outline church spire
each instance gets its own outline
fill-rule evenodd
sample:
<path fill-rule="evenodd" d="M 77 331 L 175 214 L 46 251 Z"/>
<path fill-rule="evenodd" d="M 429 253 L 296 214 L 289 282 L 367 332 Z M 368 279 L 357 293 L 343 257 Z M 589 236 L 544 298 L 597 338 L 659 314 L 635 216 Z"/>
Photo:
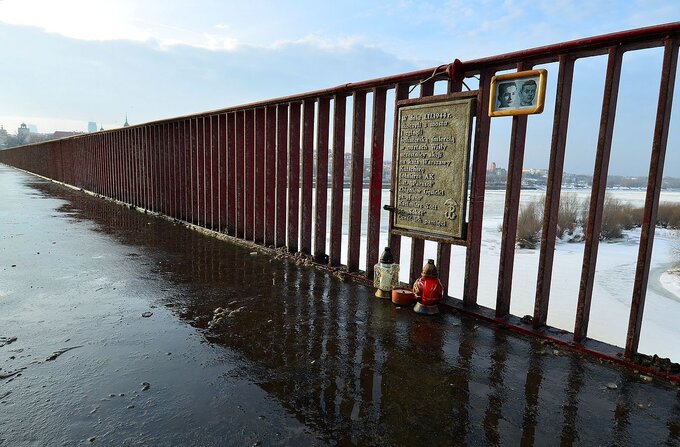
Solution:
<path fill-rule="evenodd" d="M 125 122 L 123 126 L 124 127 L 129 127 L 128 119 L 127 114 L 126 112 L 125 118 Z"/>

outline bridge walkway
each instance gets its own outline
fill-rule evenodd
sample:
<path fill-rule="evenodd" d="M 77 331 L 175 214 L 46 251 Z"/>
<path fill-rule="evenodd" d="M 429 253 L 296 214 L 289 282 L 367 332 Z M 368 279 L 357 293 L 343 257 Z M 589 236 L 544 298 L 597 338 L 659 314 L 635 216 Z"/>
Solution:
<path fill-rule="evenodd" d="M 680 445 L 680 402 L 677 386 L 453 313 L 427 318 L 375 298 L 370 288 L 305 265 L 302 260 L 277 258 L 242 244 L 220 240 L 159 217 L 148 215 L 0 165 L 0 418 L 0 446 L 101 444 L 117 445 Z"/>

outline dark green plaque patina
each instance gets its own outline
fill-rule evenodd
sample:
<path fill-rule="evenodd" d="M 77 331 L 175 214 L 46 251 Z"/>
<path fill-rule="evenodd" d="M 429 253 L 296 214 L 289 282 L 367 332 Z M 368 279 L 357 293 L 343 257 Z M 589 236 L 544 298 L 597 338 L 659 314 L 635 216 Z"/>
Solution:
<path fill-rule="evenodd" d="M 394 205 L 395 211 L 393 230 L 399 233 L 455 243 L 465 238 L 465 218 L 468 168 L 474 99 L 457 99 L 404 106 L 399 107 L 396 144 L 397 152 Z"/>

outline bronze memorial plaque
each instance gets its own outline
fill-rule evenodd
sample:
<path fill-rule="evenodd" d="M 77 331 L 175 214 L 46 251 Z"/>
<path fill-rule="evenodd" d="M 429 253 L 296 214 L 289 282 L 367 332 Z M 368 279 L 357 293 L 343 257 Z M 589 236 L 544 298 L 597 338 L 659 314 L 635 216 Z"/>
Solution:
<path fill-rule="evenodd" d="M 395 188 L 395 212 L 393 229 L 404 234 L 443 241 L 456 242 L 465 238 L 465 216 L 467 193 L 467 179 L 474 99 L 468 98 L 412 105 L 400 106 L 398 116 L 397 157 Z"/>

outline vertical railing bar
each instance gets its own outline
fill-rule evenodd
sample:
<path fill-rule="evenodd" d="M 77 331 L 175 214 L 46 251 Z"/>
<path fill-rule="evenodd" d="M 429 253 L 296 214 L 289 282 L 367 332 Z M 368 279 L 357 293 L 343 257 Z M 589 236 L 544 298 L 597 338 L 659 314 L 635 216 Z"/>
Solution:
<path fill-rule="evenodd" d="M 236 112 L 227 115 L 226 119 L 227 123 L 227 139 L 228 185 L 228 234 L 232 236 L 236 236 L 236 184 L 237 180 L 236 155 Z"/>
<path fill-rule="evenodd" d="M 112 183 L 111 198 L 115 199 L 117 194 L 117 186 L 119 177 L 116 170 L 117 155 L 116 138 L 115 134 L 111 134 L 111 163 L 110 168 L 112 172 Z M 66 157 L 68 169 L 68 175 L 66 183 L 73 183 L 74 178 L 73 177 L 72 160 L 73 152 L 77 144 L 77 140 L 73 140 L 71 144 L 66 146 L 68 149 L 66 153 Z"/>
<path fill-rule="evenodd" d="M 196 167 L 197 163 L 196 156 L 195 131 L 196 133 L 195 119 L 191 118 L 187 122 L 188 130 L 187 136 L 188 140 L 188 148 L 190 160 L 190 178 L 189 176 L 190 182 L 189 188 L 190 196 L 190 201 L 188 205 L 190 212 L 190 218 L 189 222 L 196 225 L 196 186 L 195 188 L 196 180 Z"/>
<path fill-rule="evenodd" d="M 118 138 L 120 142 L 121 149 L 120 164 L 121 188 L 121 197 L 118 199 L 124 202 L 126 201 L 127 187 L 127 177 L 126 160 L 127 147 L 125 143 L 124 134 L 121 132 L 117 132 Z M 96 136 L 90 135 L 84 142 L 85 157 L 89 159 L 90 147 L 89 145 L 96 139 Z"/>
<path fill-rule="evenodd" d="M 277 135 L 276 131 L 277 119 L 277 111 L 276 107 L 271 105 L 266 107 L 265 114 L 265 223 L 264 244 L 267 246 L 273 246 L 275 241 L 276 208 L 276 141 Z"/>
<path fill-rule="evenodd" d="M 111 137 L 111 133 L 104 136 L 100 153 L 101 153 L 102 171 L 102 180 L 103 184 L 102 193 L 107 197 L 111 197 L 110 180 L 111 176 L 110 167 L 111 165 L 109 155 L 109 140 Z"/>
<path fill-rule="evenodd" d="M 149 168 L 148 138 L 148 126 L 144 125 L 142 129 L 140 137 L 141 148 L 143 160 L 142 161 L 143 172 L 142 183 L 142 208 L 146 210 L 149 206 L 148 195 L 148 183 L 150 175 Z M 113 141 L 111 140 L 110 144 L 112 145 Z M 113 149 L 113 145 L 111 148 Z"/>
<path fill-rule="evenodd" d="M 83 159 L 85 162 L 82 170 L 83 172 L 83 182 L 82 182 L 84 190 L 90 190 L 90 174 L 89 170 L 90 160 L 90 145 L 93 138 L 91 135 L 86 138 L 82 139 L 83 151 Z M 125 173 L 121 170 L 121 178 L 124 183 L 125 177 Z M 121 139 L 119 133 L 119 138 Z M 121 167 L 122 169 L 122 162 Z"/>
<path fill-rule="evenodd" d="M 185 183 L 184 180 L 184 163 L 181 138 L 182 121 L 175 121 L 173 124 L 173 140 L 175 159 L 175 168 L 176 172 L 175 177 L 175 197 L 174 201 L 175 205 L 175 211 L 173 217 L 179 220 L 183 220 L 182 207 L 182 201 Z"/>
<path fill-rule="evenodd" d="M 144 136 L 143 127 L 136 128 L 136 154 L 137 178 L 136 184 L 137 198 L 136 207 L 143 208 L 144 194 L 144 177 L 146 176 L 144 163 L 145 159 L 144 155 Z M 110 162 L 110 140 L 108 137 L 106 142 L 107 146 L 106 149 L 107 155 L 107 167 Z"/>
<path fill-rule="evenodd" d="M 398 115 L 396 102 L 401 100 L 408 99 L 410 86 L 407 84 L 397 84 L 395 87 L 395 99 L 394 118 L 395 124 L 393 134 L 392 167 L 390 193 L 390 203 L 393 207 L 395 204 L 395 184 L 398 173 L 397 172 L 397 149 L 398 127 L 396 123 L 396 118 Z M 399 263 L 400 260 L 401 236 L 396 234 L 389 234 L 389 245 L 393 254 L 395 263 Z M 393 227 L 394 213 L 390 212 L 388 219 L 389 223 L 387 227 L 391 230 Z"/>
<path fill-rule="evenodd" d="M 490 90 L 490 82 L 493 72 L 489 71 L 480 72 L 479 93 L 477 107 L 472 169 L 471 189 L 469 203 L 469 215 L 468 224 L 463 303 L 466 308 L 474 308 L 477 304 L 478 283 L 479 277 L 482 227 L 486 174 L 486 167 L 488 156 L 490 121 L 488 114 L 488 106 Z"/>
<path fill-rule="evenodd" d="M 374 265 L 378 260 L 379 254 L 382 188 L 382 180 L 384 160 L 384 141 L 387 87 L 378 87 L 373 90 L 373 105 L 371 127 L 371 145 L 368 212 L 366 258 L 366 276 L 372 280 L 374 273 Z"/>
<path fill-rule="evenodd" d="M 299 247 L 299 215 L 300 179 L 300 123 L 301 103 L 297 102 L 290 105 L 289 133 L 288 144 L 288 204 L 287 247 L 290 252 L 297 252 Z"/>
<path fill-rule="evenodd" d="M 173 171 L 172 176 L 172 189 L 173 193 L 172 204 L 172 217 L 175 219 L 181 219 L 180 212 L 180 201 L 179 194 L 182 189 L 182 175 L 181 168 L 182 164 L 180 159 L 179 144 L 178 145 L 179 130 L 178 121 L 174 121 L 170 126 L 170 134 L 173 162 L 171 169 Z"/>
<path fill-rule="evenodd" d="M 289 108 L 288 104 L 279 104 L 277 107 L 277 123 L 276 156 L 277 160 L 276 167 L 276 212 L 275 235 L 275 247 L 283 247 L 286 243 L 286 200 L 287 174 L 287 156 L 288 118 L 288 114 Z"/>
<path fill-rule="evenodd" d="M 244 170 L 245 166 L 244 156 L 245 142 L 244 134 L 245 128 L 245 110 L 236 112 L 235 124 L 235 138 L 236 160 L 235 172 L 236 192 L 236 237 L 244 238 L 245 211 L 244 207 L 245 203 L 245 174 Z"/>
<path fill-rule="evenodd" d="M 150 209 L 150 183 L 151 173 L 150 160 L 149 137 L 149 126 L 147 125 L 143 127 L 143 143 L 144 165 L 144 175 L 143 179 L 144 183 L 144 187 L 143 208 L 146 210 Z"/>
<path fill-rule="evenodd" d="M 161 204 L 160 210 L 164 215 L 168 215 L 168 211 L 169 207 L 167 202 L 169 197 L 168 190 L 169 183 L 168 178 L 169 173 L 168 164 L 169 160 L 167 146 L 167 123 L 164 123 L 159 126 L 160 136 L 160 154 L 162 171 L 161 186 L 160 190 L 161 200 L 160 204 Z"/>
<path fill-rule="evenodd" d="M 110 134 L 102 136 L 101 140 L 101 144 L 99 146 L 99 170 L 100 194 L 109 197 L 107 188 L 108 172 L 108 160 L 107 145 Z M 134 173 L 131 173 L 131 180 L 134 176 Z"/>
<path fill-rule="evenodd" d="M 170 159 L 170 155 L 168 149 L 168 138 L 167 133 L 168 123 L 163 123 L 159 125 L 160 137 L 160 153 L 162 173 L 160 188 L 161 202 L 160 201 L 161 209 L 161 213 L 165 215 L 169 215 L 169 205 L 168 201 L 170 197 L 169 190 L 170 185 L 169 181 L 170 169 L 169 165 Z"/>
<path fill-rule="evenodd" d="M 219 142 L 218 146 L 219 150 L 220 163 L 220 186 L 219 231 L 227 233 L 228 195 L 227 190 L 229 170 L 228 169 L 229 165 L 228 161 L 227 144 L 227 115 L 225 114 L 218 115 L 219 131 Z"/>
<path fill-rule="evenodd" d="M 347 264 L 348 270 L 355 271 L 359 269 L 359 265 L 361 234 L 361 219 L 363 184 L 365 127 L 366 119 L 366 97 L 367 95 L 365 91 L 355 91 L 353 95 L 352 134 L 351 159 L 350 182 L 349 227 L 348 237 Z"/>
<path fill-rule="evenodd" d="M 311 255 L 312 222 L 312 198 L 313 176 L 314 152 L 314 124 L 315 100 L 309 99 L 304 101 L 303 106 L 302 141 L 302 169 L 301 200 L 300 204 L 301 212 L 300 245 L 300 251 L 305 254 Z"/>
<path fill-rule="evenodd" d="M 549 168 L 544 209 L 542 231 L 533 322 L 534 329 L 545 325 L 547 321 L 556 236 L 565 154 L 575 57 L 568 55 L 560 56 L 553 126 Z"/>
<path fill-rule="evenodd" d="M 203 152 L 203 148 L 201 140 L 201 135 L 200 118 L 194 116 L 191 120 L 193 126 L 191 139 L 192 145 L 192 153 L 194 157 L 194 170 L 193 168 L 194 181 L 192 187 L 194 191 L 194 196 L 193 209 L 194 215 L 193 220 L 193 224 L 201 226 L 202 222 L 203 213 L 202 204 L 202 195 L 203 191 L 202 186 Z"/>
<path fill-rule="evenodd" d="M 214 125 L 215 115 L 205 116 L 206 154 L 209 160 L 208 167 L 210 174 L 208 178 L 207 195 L 208 204 L 207 221 L 206 228 L 210 229 L 214 231 L 217 224 L 217 213 L 218 209 L 217 204 L 218 188 L 215 186 L 218 181 L 218 175 L 216 171 L 218 166 L 217 161 L 217 151 L 215 147 L 215 138 L 216 126 Z"/>
<path fill-rule="evenodd" d="M 136 135 L 134 129 L 127 129 L 129 148 L 129 165 L 130 179 L 129 183 L 130 187 L 129 202 L 131 205 L 135 205 L 136 195 L 137 164 L 136 159 Z M 99 180 L 100 188 L 103 180 L 103 170 L 104 166 L 102 157 L 103 153 L 103 146 L 105 143 L 105 136 L 101 137 L 98 150 L 99 156 Z"/>
<path fill-rule="evenodd" d="M 185 222 L 191 222 L 191 210 L 193 198 L 191 184 L 192 186 L 192 173 L 190 133 L 190 120 L 183 120 L 182 125 L 182 149 L 184 162 L 183 167 L 184 189 L 183 212 Z"/>
<path fill-rule="evenodd" d="M 139 171 L 138 150 L 138 129 L 136 128 L 130 130 L 131 151 L 131 170 L 132 174 L 131 183 L 132 192 L 131 199 L 131 203 L 133 206 L 137 206 L 138 192 L 138 183 L 140 175 Z M 103 170 L 106 165 L 104 159 L 104 153 L 106 141 L 106 137 L 103 137 L 100 152 L 102 156 L 100 162 L 102 165 L 102 172 L 101 176 L 103 182 L 105 177 L 105 171 Z"/>
<path fill-rule="evenodd" d="M 244 115 L 244 195 L 244 209 L 245 213 L 244 236 L 245 240 L 254 241 L 254 189 L 255 183 L 254 168 L 254 139 L 255 109 L 247 109 Z"/>
<path fill-rule="evenodd" d="M 159 153 L 160 151 L 159 125 L 152 125 L 151 139 L 152 155 L 152 166 L 153 176 L 152 189 L 153 211 L 158 212 L 160 211 L 159 191 L 159 185 L 162 172 Z"/>
<path fill-rule="evenodd" d="M 174 187 L 172 180 L 174 174 L 173 165 L 173 159 L 171 133 L 171 123 L 168 122 L 163 124 L 163 151 L 165 162 L 165 170 L 164 195 L 164 202 L 165 214 L 168 216 L 172 216 L 172 206 Z"/>
<path fill-rule="evenodd" d="M 165 201 L 166 173 L 165 175 L 166 167 L 166 154 L 165 147 L 164 124 L 159 124 L 157 131 L 158 142 L 157 146 L 159 174 L 157 184 L 158 185 L 157 190 L 158 203 L 157 207 L 159 212 L 166 215 Z"/>
<path fill-rule="evenodd" d="M 124 130 L 126 153 L 126 164 L 127 182 L 127 186 L 126 203 L 131 204 L 133 201 L 133 179 L 134 175 L 133 168 L 133 147 L 132 143 L 131 132 L 128 128 Z M 98 171 L 101 167 L 98 159 L 97 166 Z M 102 138 L 99 138 L 98 149 Z M 99 181 L 96 182 L 99 184 Z"/>
<path fill-rule="evenodd" d="M 131 176 L 130 181 L 130 192 L 129 203 L 134 206 L 137 200 L 138 194 L 137 195 L 138 171 L 138 164 L 137 141 L 137 129 L 128 129 L 128 138 L 130 146 L 129 151 L 129 168 Z M 103 169 L 104 165 L 100 168 Z"/>
<path fill-rule="evenodd" d="M 197 163 L 196 158 L 195 140 L 194 136 L 195 132 L 195 119 L 188 119 L 187 127 L 188 127 L 187 139 L 188 143 L 188 150 L 190 161 L 189 165 L 190 171 L 189 178 L 190 182 L 189 186 L 190 200 L 188 204 L 189 214 L 189 222 L 196 225 L 196 211 L 195 204 L 197 199 L 195 190 L 196 166 Z"/>
<path fill-rule="evenodd" d="M 104 136 L 99 135 L 93 139 L 91 157 L 91 161 L 92 179 L 93 187 L 92 191 L 96 194 L 99 194 L 98 190 L 99 184 L 99 147 L 101 140 Z M 42 159 L 41 172 L 45 174 L 49 174 L 48 170 L 49 166 L 46 164 L 47 158 L 43 155 Z M 47 152 L 52 145 L 44 145 L 43 148 L 43 154 Z"/>
<path fill-rule="evenodd" d="M 424 251 L 425 239 L 414 237 L 412 239 L 411 252 L 410 267 L 409 282 L 412 284 L 420 275 L 422 270 L 424 258 Z M 432 96 L 434 92 L 434 81 L 432 80 L 421 82 L 420 87 L 420 97 Z"/>
<path fill-rule="evenodd" d="M 208 188 L 210 173 L 208 169 L 209 165 L 209 161 L 207 159 L 209 155 L 206 139 L 206 117 L 198 117 L 198 132 L 197 137 L 199 146 L 198 148 L 199 160 L 200 160 L 198 172 L 199 183 L 198 183 L 200 191 L 199 196 L 199 212 L 200 220 L 199 225 L 208 228 L 208 223 L 207 218 L 209 214 L 208 209 L 208 202 L 207 198 L 208 194 Z"/>
<path fill-rule="evenodd" d="M 158 143 L 157 132 L 158 128 L 157 125 L 150 125 L 149 142 L 150 146 L 150 172 L 151 176 L 150 187 L 150 211 L 158 211 L 158 202 L 157 193 L 158 189 L 157 185 L 159 172 L 158 167 Z"/>
<path fill-rule="evenodd" d="M 328 262 L 326 252 L 327 216 L 328 174 L 329 129 L 330 101 L 330 97 L 319 98 L 317 128 L 316 171 L 315 223 L 314 240 L 314 258 L 316 261 L 324 264 Z"/>
<path fill-rule="evenodd" d="M 255 202 L 254 231 L 254 241 L 259 244 L 264 244 L 264 227 L 265 205 L 265 111 L 264 107 L 256 108 L 255 115 L 255 191 L 254 198 Z"/>
<path fill-rule="evenodd" d="M 527 114 L 512 117 L 512 125 L 505 199 L 501 244 L 497 294 L 495 318 L 504 318 L 509 314 L 511 297 L 517 227 L 524 155 L 527 125 Z M 523 61 L 517 65 L 517 71 L 527 70 L 532 67 Z"/>
<path fill-rule="evenodd" d="M 344 177 L 344 158 L 345 136 L 346 106 L 346 98 L 345 94 L 341 93 L 334 96 L 334 113 L 332 159 L 332 179 L 331 202 L 329 262 L 331 266 L 339 266 L 341 259 L 342 217 L 343 199 Z"/>
<path fill-rule="evenodd" d="M 212 115 L 206 118 L 209 123 L 209 141 L 211 164 L 211 170 L 210 193 L 211 203 L 210 228 L 214 231 L 219 231 L 219 161 L 218 138 L 218 115 Z"/>
<path fill-rule="evenodd" d="M 96 193 L 101 194 L 100 187 L 99 189 L 100 180 L 102 172 L 101 157 L 101 149 L 102 143 L 106 137 L 105 135 L 98 135 L 95 139 L 95 172 L 96 170 L 95 176 L 95 180 L 97 185 L 95 191 Z M 45 169 L 48 169 L 47 165 Z"/>
<path fill-rule="evenodd" d="M 217 218 L 216 214 L 218 209 L 217 201 L 218 190 L 215 186 L 218 181 L 218 177 L 216 170 L 218 166 L 217 161 L 217 151 L 215 147 L 215 140 L 214 135 L 216 131 L 216 126 L 214 126 L 215 115 L 206 116 L 206 153 L 208 156 L 210 161 L 209 166 L 210 175 L 209 180 L 208 197 L 209 205 L 208 224 L 205 226 L 210 229 L 215 230 Z"/>
<path fill-rule="evenodd" d="M 449 296 L 449 282 L 450 274 L 451 252 L 451 244 L 438 242 L 437 246 L 436 263 L 438 268 L 440 280 L 443 286 L 444 297 Z M 447 93 L 457 93 L 462 91 L 462 82 L 450 80 L 447 83 Z"/>
<path fill-rule="evenodd" d="M 584 342 L 587 335 L 594 280 L 602 219 L 602 210 L 604 202 L 616 109 L 623 51 L 620 46 L 609 48 L 599 133 L 593 178 L 591 195 L 585 239 L 584 253 L 574 333 L 574 342 L 579 343 Z"/>
<path fill-rule="evenodd" d="M 163 168 L 162 145 L 162 124 L 154 125 L 154 137 L 155 159 L 155 167 L 156 175 L 154 188 L 155 192 L 155 212 L 163 213 L 162 189 L 163 183 Z"/>
<path fill-rule="evenodd" d="M 177 121 L 173 121 L 170 125 L 170 144 L 172 148 L 172 165 L 171 169 L 172 173 L 172 203 L 171 207 L 172 211 L 171 217 L 174 219 L 178 219 L 180 215 L 179 212 L 179 206 L 178 193 L 181 189 L 180 186 L 182 183 L 178 160 L 179 159 L 177 151 Z"/>
<path fill-rule="evenodd" d="M 640 241 L 626 342 L 625 353 L 626 357 L 630 358 L 637 353 L 642 324 L 653 247 L 661 186 L 663 182 L 663 172 L 667 145 L 678 56 L 678 41 L 670 38 L 665 41 L 665 45 L 656 118 L 645 203 L 644 207 Z"/>

